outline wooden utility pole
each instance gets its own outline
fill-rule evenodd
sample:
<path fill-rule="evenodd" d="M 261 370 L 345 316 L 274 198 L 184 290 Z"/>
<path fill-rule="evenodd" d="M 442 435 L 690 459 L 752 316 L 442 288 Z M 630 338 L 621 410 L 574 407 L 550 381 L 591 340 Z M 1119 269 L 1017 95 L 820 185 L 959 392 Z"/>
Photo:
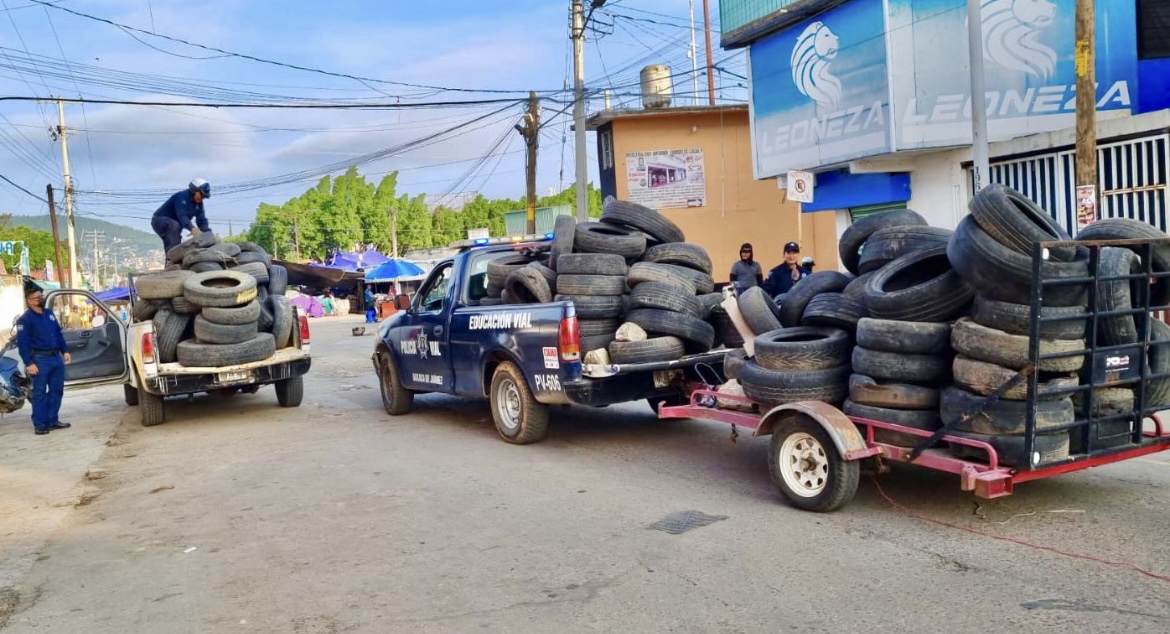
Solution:
<path fill-rule="evenodd" d="M 65 277 L 68 273 L 62 267 L 62 256 L 56 211 L 54 199 L 54 191 L 51 184 L 47 184 L 46 189 L 52 233 L 53 237 L 55 259 L 54 263 L 54 267 L 56 274 L 59 278 Z M 63 286 L 68 287 L 72 287 L 72 281 L 71 279 Z"/>
<path fill-rule="evenodd" d="M 1097 190 L 1098 174 L 1096 107 L 1095 40 L 1095 0 L 1076 0 L 1075 7 L 1076 129 L 1076 171 L 1078 225 L 1083 226 L 1097 219 L 1099 194 Z"/>
<path fill-rule="evenodd" d="M 535 92 L 530 92 L 528 111 L 523 118 L 524 124 L 515 126 L 517 130 L 526 141 L 526 184 L 527 192 L 526 215 L 526 233 L 531 235 L 536 233 L 536 166 L 539 135 L 540 114 L 539 101 Z"/>
<path fill-rule="evenodd" d="M 709 0 L 703 0 L 704 23 L 706 46 L 707 78 L 709 102 L 710 105 L 715 105 L 715 87 L 713 70 L 711 25 L 709 4 Z"/>

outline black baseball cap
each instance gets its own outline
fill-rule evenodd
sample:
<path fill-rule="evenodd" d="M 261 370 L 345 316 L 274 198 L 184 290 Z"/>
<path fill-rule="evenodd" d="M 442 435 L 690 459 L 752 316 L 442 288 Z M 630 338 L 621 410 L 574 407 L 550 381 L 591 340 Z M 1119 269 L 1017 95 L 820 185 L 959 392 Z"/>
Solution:
<path fill-rule="evenodd" d="M 741 245 L 740 252 L 750 251 L 754 251 L 751 243 L 744 243 Z"/>
<path fill-rule="evenodd" d="M 785 253 L 791 252 L 795 252 L 800 253 L 800 246 L 795 242 L 790 242 L 785 245 L 784 250 Z"/>

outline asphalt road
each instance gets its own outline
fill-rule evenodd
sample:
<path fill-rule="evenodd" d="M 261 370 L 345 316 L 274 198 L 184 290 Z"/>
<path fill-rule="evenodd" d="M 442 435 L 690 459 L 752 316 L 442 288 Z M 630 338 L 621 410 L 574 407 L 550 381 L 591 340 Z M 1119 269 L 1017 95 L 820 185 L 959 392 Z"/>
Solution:
<path fill-rule="evenodd" d="M 250 396 L 168 402 L 168 423 L 145 430 L 122 401 L 121 387 L 69 393 L 64 406 L 75 428 L 35 438 L 25 409 L 0 421 L 0 622 L 3 633 L 241 632 L 884 632 L 1170 632 L 1170 583 L 1127 568 L 1068 555 L 1124 562 L 1170 576 L 1170 456 L 1157 456 L 1020 486 L 1013 497 L 986 502 L 959 490 L 957 477 L 904 468 L 863 485 L 853 503 L 835 515 L 805 513 L 783 505 L 767 476 L 767 439 L 731 438 L 729 428 L 715 423 L 657 421 L 644 403 L 596 411 L 558 410 L 545 442 L 517 448 L 498 440 L 484 403 L 439 396 L 419 397 L 414 414 L 393 419 L 383 412 L 369 357 L 373 337 L 350 337 L 351 318 L 314 321 L 314 364 L 300 409 L 280 409 L 270 387 Z M 647 527 L 681 510 L 724 518 L 675 536 Z"/>

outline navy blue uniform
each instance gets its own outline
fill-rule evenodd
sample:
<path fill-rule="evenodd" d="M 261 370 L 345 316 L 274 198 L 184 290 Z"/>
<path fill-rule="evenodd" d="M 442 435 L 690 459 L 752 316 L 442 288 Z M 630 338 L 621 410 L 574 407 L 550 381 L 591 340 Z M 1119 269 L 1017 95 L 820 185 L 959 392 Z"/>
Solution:
<path fill-rule="evenodd" d="M 794 281 L 792 269 L 787 263 L 782 263 L 771 270 L 762 287 L 770 296 L 774 297 L 789 292 L 794 284 L 801 279 L 803 279 L 811 274 L 809 270 L 803 266 L 797 265 L 797 269 L 799 278 Z"/>
<path fill-rule="evenodd" d="M 205 214 L 203 203 L 195 203 L 193 192 L 188 189 L 180 191 L 171 196 L 154 214 L 152 218 L 152 227 L 155 231 L 164 241 L 164 250 L 168 251 L 181 242 L 181 231 L 196 226 L 202 231 L 207 232 L 211 230 Z"/>
<path fill-rule="evenodd" d="M 62 403 L 65 374 L 63 354 L 68 351 L 61 327 L 52 311 L 46 307 L 40 314 L 29 308 L 17 321 L 17 342 L 20 355 L 26 366 L 35 364 L 39 371 L 34 377 L 31 397 L 33 425 L 38 430 L 46 430 L 59 423 L 59 411 Z"/>

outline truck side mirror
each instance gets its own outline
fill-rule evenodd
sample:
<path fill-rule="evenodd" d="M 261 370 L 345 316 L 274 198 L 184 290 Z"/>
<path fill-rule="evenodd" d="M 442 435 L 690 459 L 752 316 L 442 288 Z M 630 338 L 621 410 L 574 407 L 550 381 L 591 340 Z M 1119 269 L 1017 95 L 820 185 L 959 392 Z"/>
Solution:
<path fill-rule="evenodd" d="M 410 297 L 405 294 L 400 294 L 395 297 L 395 307 L 399 310 L 404 311 L 409 310 L 411 302 Z"/>

